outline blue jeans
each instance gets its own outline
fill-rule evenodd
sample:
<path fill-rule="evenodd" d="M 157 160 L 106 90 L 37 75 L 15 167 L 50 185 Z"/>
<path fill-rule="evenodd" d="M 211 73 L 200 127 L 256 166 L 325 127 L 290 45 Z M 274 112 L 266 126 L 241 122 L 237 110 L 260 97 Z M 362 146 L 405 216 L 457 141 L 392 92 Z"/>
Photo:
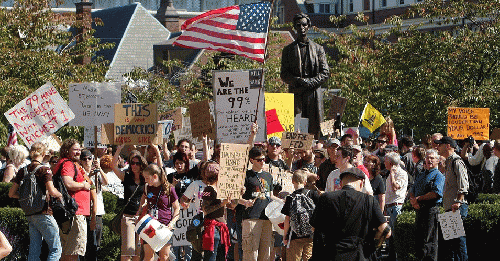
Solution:
<path fill-rule="evenodd" d="M 440 246 L 439 249 L 445 251 L 445 256 L 444 254 L 443 260 L 464 261 L 468 260 L 467 248 L 466 243 L 466 236 L 457 238 L 443 241 L 443 247 Z M 468 204 L 460 204 L 459 210 L 462 220 L 466 218 L 468 214 Z"/>
<path fill-rule="evenodd" d="M 221 238 L 219 229 L 216 227 L 214 230 L 214 251 L 204 250 L 204 256 L 203 261 L 208 261 L 225 260 L 225 253 L 224 246 L 220 244 Z"/>
<path fill-rule="evenodd" d="M 390 216 L 389 225 L 394 232 L 394 230 L 397 218 L 398 215 L 401 214 L 402 205 L 393 205 L 395 206 L 388 207 L 386 210 L 387 215 Z"/>
<path fill-rule="evenodd" d="M 171 247 L 172 251 L 176 257 L 176 261 L 180 260 L 189 261 L 191 260 L 192 254 L 192 246 L 190 245 L 186 246 L 181 246 Z M 184 251 L 184 259 L 182 259 L 182 254 L 181 250 L 183 249 Z"/>
<path fill-rule="evenodd" d="M 49 251 L 47 259 L 49 261 L 57 261 L 60 259 L 62 252 L 62 248 L 59 235 L 59 228 L 55 220 L 52 215 L 39 214 L 26 217 L 28 221 L 29 229 L 30 242 L 29 249 L 28 261 L 39 261 L 41 252 L 42 241 L 45 240 L 48 246 Z"/>

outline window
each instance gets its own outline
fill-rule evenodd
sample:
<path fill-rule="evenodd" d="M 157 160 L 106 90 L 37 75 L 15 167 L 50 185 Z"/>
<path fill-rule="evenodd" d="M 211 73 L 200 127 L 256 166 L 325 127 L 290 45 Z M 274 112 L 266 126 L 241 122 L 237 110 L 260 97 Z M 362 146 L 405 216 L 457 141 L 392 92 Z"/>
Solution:
<path fill-rule="evenodd" d="M 349 0 L 349 12 L 354 12 L 354 7 L 353 0 Z"/>
<path fill-rule="evenodd" d="M 387 5 L 387 0 L 380 0 L 380 6 L 382 7 L 386 7 Z"/>
<path fill-rule="evenodd" d="M 404 5 L 405 3 L 405 1 L 403 0 L 399 0 L 399 4 Z"/>
<path fill-rule="evenodd" d="M 330 4 L 319 4 L 319 13 L 330 13 Z"/>

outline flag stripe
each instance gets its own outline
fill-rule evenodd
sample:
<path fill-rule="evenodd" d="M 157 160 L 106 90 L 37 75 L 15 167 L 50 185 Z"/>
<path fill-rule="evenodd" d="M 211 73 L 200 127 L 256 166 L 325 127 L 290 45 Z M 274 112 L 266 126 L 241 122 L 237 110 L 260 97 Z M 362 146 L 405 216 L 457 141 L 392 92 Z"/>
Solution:
<path fill-rule="evenodd" d="M 201 19 L 207 19 L 211 17 L 226 13 L 236 9 L 239 11 L 239 6 L 232 6 L 224 8 L 209 11 L 200 15 L 189 19 L 185 21 L 185 23 L 181 26 L 181 30 L 185 30 L 189 28 L 190 25 L 200 20 Z"/>
<path fill-rule="evenodd" d="M 221 22 L 213 20 L 203 20 L 205 21 L 200 21 L 200 23 L 190 28 L 190 31 L 195 29 L 196 28 L 201 24 L 207 25 L 219 28 L 220 29 L 232 30 L 236 30 L 236 23 L 232 24 L 224 23 L 226 22 Z"/>
<path fill-rule="evenodd" d="M 244 35 L 240 32 L 234 31 L 224 31 L 223 33 L 210 30 L 200 26 L 196 28 L 192 28 L 192 30 L 180 36 L 179 36 L 178 40 L 184 40 L 184 37 L 189 36 L 204 39 L 211 40 L 215 42 L 234 41 L 241 41 L 243 45 L 247 45 L 248 42 L 248 46 L 254 48 L 253 44 L 265 44 L 265 38 L 259 37 L 259 36 L 263 34 L 255 33 L 251 33 L 252 37 L 247 37 L 249 36 Z M 256 34 L 258 37 L 255 37 Z M 208 39 L 205 37 L 208 36 Z"/>
<path fill-rule="evenodd" d="M 209 44 L 200 43 L 195 47 L 191 45 L 185 45 L 181 43 L 177 43 L 176 45 L 184 48 L 195 49 L 207 49 L 217 51 L 225 52 L 234 54 L 246 57 L 263 63 L 264 59 L 263 55 L 254 55 L 247 53 L 241 52 L 237 50 L 233 49 L 229 49 L 223 48 L 218 45 L 216 46 Z"/>
<path fill-rule="evenodd" d="M 182 43 L 184 42 L 187 46 L 191 42 L 198 42 L 214 46 L 220 46 L 221 48 L 228 49 L 234 49 L 243 52 L 251 54 L 259 54 L 263 55 L 264 53 L 264 49 L 262 44 L 262 48 L 255 49 L 235 44 L 229 43 L 216 42 L 194 37 L 189 36 L 185 36 L 183 39 L 177 40 L 178 43 Z M 230 42 L 232 41 L 227 41 Z"/>

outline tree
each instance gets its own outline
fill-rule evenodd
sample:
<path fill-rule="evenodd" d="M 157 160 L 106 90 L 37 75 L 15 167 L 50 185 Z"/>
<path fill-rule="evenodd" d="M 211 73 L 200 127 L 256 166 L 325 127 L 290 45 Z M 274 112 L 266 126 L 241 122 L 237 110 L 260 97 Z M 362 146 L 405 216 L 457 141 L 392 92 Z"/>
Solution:
<path fill-rule="evenodd" d="M 447 118 L 447 107 L 486 107 L 491 109 L 490 126 L 500 126 L 499 111 L 500 98 L 497 87 L 500 82 L 499 75 L 500 22 L 498 12 L 500 5 L 492 0 L 480 1 L 458 0 L 443 1 L 439 0 L 431 0 L 413 6 L 404 18 L 410 18 L 417 15 L 428 19 L 436 25 L 446 25 L 446 30 L 423 31 L 420 24 L 403 29 L 401 17 L 392 17 L 385 22 L 394 26 L 390 31 L 378 36 L 369 24 L 363 28 L 350 25 L 351 34 L 329 35 L 326 44 L 335 44 L 341 56 L 333 68 L 329 88 L 342 88 L 341 95 L 349 99 L 345 114 L 347 125 L 357 125 L 360 113 L 365 103 L 369 102 L 386 115 L 390 115 L 399 130 L 409 133 L 412 128 L 418 138 L 427 133 L 440 132 L 446 134 Z M 367 22 L 369 18 L 359 13 L 359 20 Z"/>
<path fill-rule="evenodd" d="M 84 26 L 76 20 L 74 13 L 56 14 L 49 8 L 50 0 L 24 0 L 16 1 L 12 9 L 0 8 L 0 111 L 5 112 L 49 80 L 67 101 L 68 95 L 68 84 L 74 82 L 103 81 L 108 62 L 99 57 L 95 57 L 97 51 L 103 48 L 110 48 L 111 44 L 100 44 L 98 39 L 92 37 L 93 29 L 83 35 L 83 41 L 78 43 L 69 28 Z M 0 121 L 0 144 L 6 145 L 7 134 L 6 127 L 8 122 L 4 116 Z M 60 132 L 63 138 L 72 135 L 83 135 L 78 128 L 64 127 Z M 76 63 L 84 56 L 94 57 L 92 62 L 84 65 Z M 100 21 L 93 20 L 97 25 Z"/>

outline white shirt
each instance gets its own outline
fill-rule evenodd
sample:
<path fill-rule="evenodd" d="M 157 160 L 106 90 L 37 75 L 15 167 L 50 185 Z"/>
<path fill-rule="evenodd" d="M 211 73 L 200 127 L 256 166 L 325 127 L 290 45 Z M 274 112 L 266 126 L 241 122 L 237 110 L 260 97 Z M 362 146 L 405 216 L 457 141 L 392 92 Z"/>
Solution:
<path fill-rule="evenodd" d="M 340 175 L 341 174 L 340 169 L 335 169 L 329 174 L 327 178 L 325 192 L 329 192 L 341 190 L 342 188 L 341 184 Z M 371 184 L 367 176 L 365 174 L 364 185 L 362 191 L 364 193 L 371 195 L 373 195 L 373 190 L 371 186 Z"/>
<path fill-rule="evenodd" d="M 122 199 L 124 198 L 124 187 L 122 183 L 122 182 L 113 171 L 111 171 L 105 174 L 108 180 L 108 184 L 104 186 L 105 191 L 108 191 Z"/>
<path fill-rule="evenodd" d="M 399 166 L 398 166 L 395 173 L 393 174 L 389 174 L 389 175 L 386 180 L 386 204 L 403 203 L 406 197 L 406 194 L 408 182 L 408 175 L 406 171 L 404 170 Z M 393 188 L 391 180 L 390 175 L 394 175 L 394 179 L 396 183 L 400 188 L 397 190 Z"/>
<path fill-rule="evenodd" d="M 97 210 L 96 215 L 103 215 L 105 214 L 105 210 L 103 200 L 102 189 L 99 189 L 96 194 L 97 199 L 97 203 L 96 201 L 95 203 L 97 207 Z M 90 178 L 93 183 L 97 185 L 95 180 L 96 180 L 95 176 L 90 177 Z M 100 175 L 99 173 L 98 175 Z"/>
<path fill-rule="evenodd" d="M 194 199 L 194 205 L 196 206 L 197 212 L 194 214 L 197 214 L 201 212 L 201 208 L 202 202 L 203 192 L 207 185 L 201 180 L 197 180 L 193 182 L 186 188 L 186 189 L 183 195 L 187 197 L 190 201 Z"/>

